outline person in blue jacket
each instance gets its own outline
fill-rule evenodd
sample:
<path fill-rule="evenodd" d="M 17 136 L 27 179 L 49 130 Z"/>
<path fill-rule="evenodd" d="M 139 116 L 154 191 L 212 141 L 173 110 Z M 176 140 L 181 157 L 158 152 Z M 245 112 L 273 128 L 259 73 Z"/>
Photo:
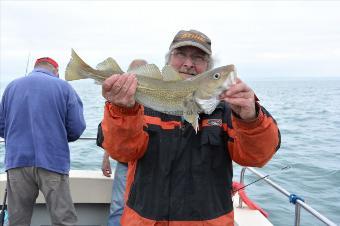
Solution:
<path fill-rule="evenodd" d="M 52 225 L 73 225 L 78 221 L 70 192 L 69 184 L 70 154 L 68 143 L 77 140 L 86 128 L 83 112 L 83 103 L 75 91 L 66 81 L 59 79 L 58 66 L 57 62 L 48 57 L 37 59 L 33 71 L 27 76 L 12 81 L 6 88 L 3 94 L 0 109 L 0 136 L 5 139 L 5 168 L 8 176 L 7 180 L 8 203 L 9 225 L 30 225 L 34 204 L 40 189 L 46 200 L 47 207 L 50 213 Z"/>

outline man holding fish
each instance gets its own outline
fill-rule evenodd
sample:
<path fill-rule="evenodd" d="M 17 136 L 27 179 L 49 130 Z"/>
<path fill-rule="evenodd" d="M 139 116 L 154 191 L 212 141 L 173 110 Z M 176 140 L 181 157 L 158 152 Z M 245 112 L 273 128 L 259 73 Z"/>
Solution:
<path fill-rule="evenodd" d="M 280 146 L 280 133 L 275 121 L 272 117 L 259 103 L 252 89 L 236 76 L 233 65 L 212 69 L 213 63 L 211 56 L 211 40 L 204 34 L 195 30 L 180 30 L 172 41 L 166 59 L 167 66 L 161 72 L 162 81 L 157 83 L 149 78 L 147 83 L 142 75 L 159 79 L 160 74 L 148 66 L 129 73 L 114 73 L 103 82 L 102 93 L 106 100 L 102 130 L 104 138 L 102 145 L 111 157 L 122 162 L 128 162 L 127 186 L 125 196 L 126 204 L 120 224 L 137 226 L 166 225 L 178 226 L 205 225 L 217 226 L 224 225 L 234 225 L 234 217 L 231 193 L 233 172 L 232 161 L 244 166 L 261 167 L 268 162 Z M 172 92 L 164 91 L 173 84 Z M 104 74 L 104 64 L 99 64 Z M 70 74 L 71 79 L 79 79 Z M 182 100 L 176 102 L 176 98 Z"/>

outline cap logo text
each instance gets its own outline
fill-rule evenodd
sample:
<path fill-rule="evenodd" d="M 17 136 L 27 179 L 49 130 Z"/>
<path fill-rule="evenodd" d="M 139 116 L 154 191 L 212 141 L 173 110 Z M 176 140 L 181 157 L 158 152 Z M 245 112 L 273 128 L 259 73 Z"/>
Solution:
<path fill-rule="evenodd" d="M 184 33 L 185 34 L 181 34 L 179 38 L 182 39 L 193 39 L 201 42 L 205 42 L 206 41 L 205 38 L 204 38 L 201 36 L 196 34 Z"/>

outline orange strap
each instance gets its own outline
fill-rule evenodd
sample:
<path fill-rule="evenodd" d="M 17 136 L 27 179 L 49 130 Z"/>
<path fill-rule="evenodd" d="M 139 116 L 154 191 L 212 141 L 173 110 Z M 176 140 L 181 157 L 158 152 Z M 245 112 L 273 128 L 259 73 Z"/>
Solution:
<path fill-rule="evenodd" d="M 160 118 L 156 117 L 155 117 L 144 115 L 144 119 L 147 124 L 151 124 L 160 126 L 163 129 L 168 130 L 176 128 L 174 127 L 179 127 L 181 126 L 181 122 L 177 121 L 162 121 Z"/>

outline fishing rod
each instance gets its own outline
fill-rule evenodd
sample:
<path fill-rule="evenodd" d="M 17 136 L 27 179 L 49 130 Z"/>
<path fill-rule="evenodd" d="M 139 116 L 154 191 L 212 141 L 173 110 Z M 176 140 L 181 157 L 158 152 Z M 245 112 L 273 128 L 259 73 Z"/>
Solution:
<path fill-rule="evenodd" d="M 80 137 L 79 140 L 95 140 L 98 138 L 92 137 Z M 2 143 L 6 141 L 4 139 L 0 139 L 0 143 Z"/>
<path fill-rule="evenodd" d="M 257 182 L 269 177 L 270 176 L 280 173 L 283 171 L 291 168 L 292 167 L 288 165 L 284 167 L 279 170 L 281 171 L 271 174 L 272 175 L 268 174 L 260 178 L 245 185 L 237 189 L 232 191 L 234 193 L 235 193 L 255 183 L 257 183 Z"/>
<path fill-rule="evenodd" d="M 29 52 L 26 66 L 25 77 L 27 75 L 28 67 L 30 59 L 30 52 Z"/>

